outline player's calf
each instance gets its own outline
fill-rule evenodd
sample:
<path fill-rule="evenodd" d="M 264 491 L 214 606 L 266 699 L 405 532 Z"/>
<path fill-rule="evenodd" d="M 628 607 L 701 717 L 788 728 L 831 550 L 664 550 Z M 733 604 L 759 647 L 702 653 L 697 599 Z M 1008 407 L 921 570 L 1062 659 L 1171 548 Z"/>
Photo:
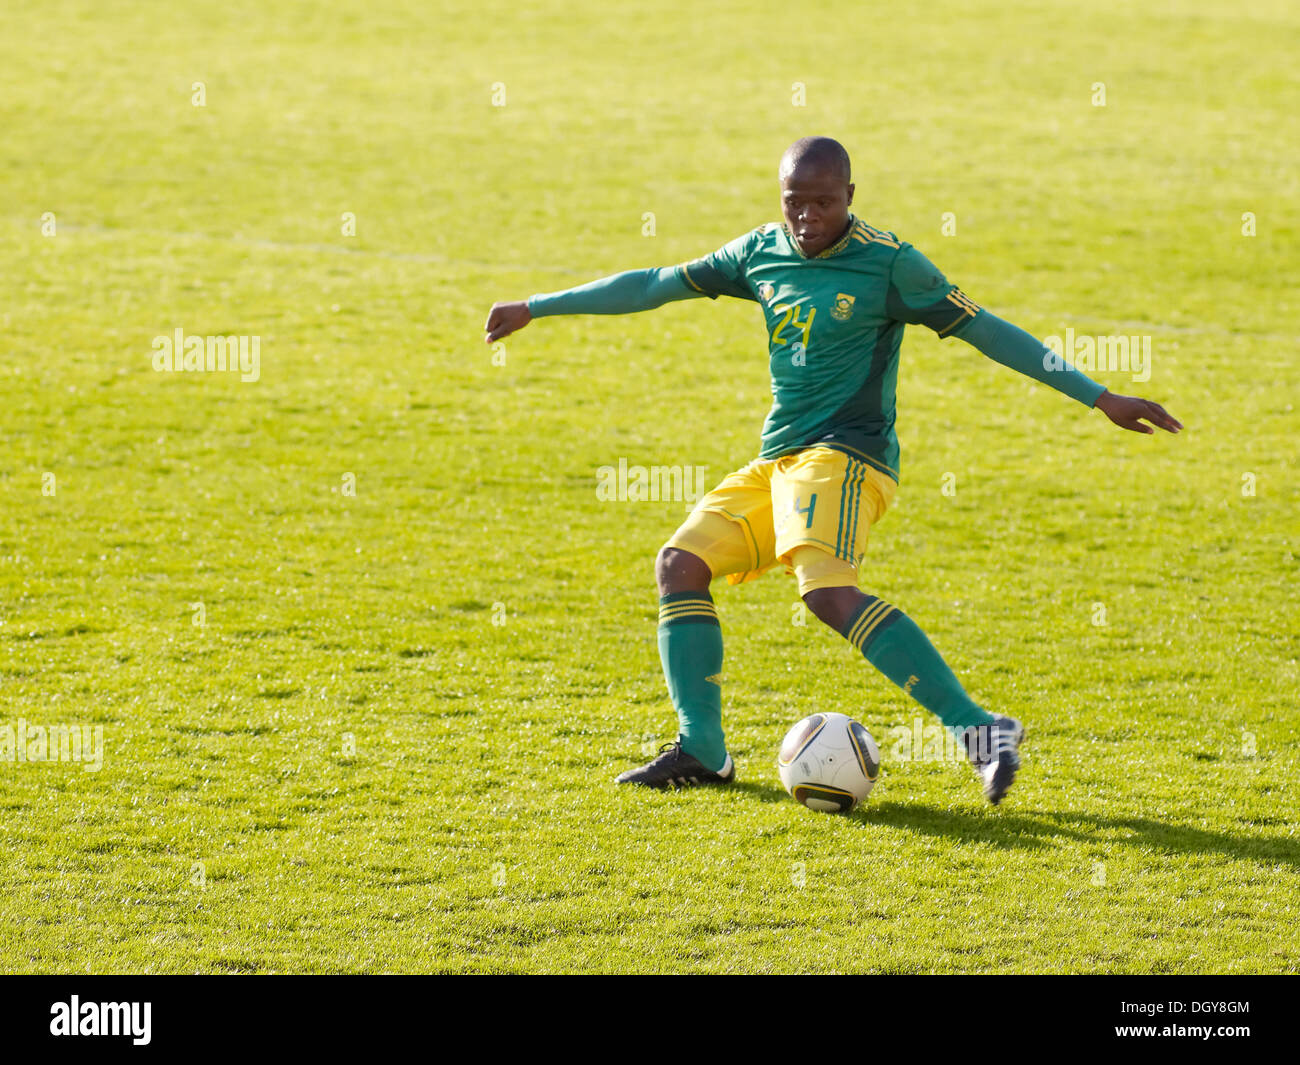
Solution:
<path fill-rule="evenodd" d="M 617 782 L 642 784 L 653 787 L 682 786 L 695 783 L 727 782 L 730 778 L 730 761 L 721 724 L 721 677 L 723 658 L 723 641 L 716 609 L 708 589 L 712 576 L 709 567 L 699 556 L 678 547 L 664 546 L 656 561 L 656 575 L 660 590 L 658 644 L 669 694 L 679 717 L 678 742 L 662 749 L 659 757 L 646 766 L 620 775 Z"/>

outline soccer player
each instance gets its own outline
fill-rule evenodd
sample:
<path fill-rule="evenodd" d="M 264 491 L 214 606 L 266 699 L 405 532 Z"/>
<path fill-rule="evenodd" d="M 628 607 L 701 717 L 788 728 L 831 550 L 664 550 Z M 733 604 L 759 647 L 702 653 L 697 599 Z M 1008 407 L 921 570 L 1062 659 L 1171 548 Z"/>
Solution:
<path fill-rule="evenodd" d="M 762 429 L 760 455 L 704 496 L 657 555 L 660 655 L 680 732 L 648 765 L 621 774 L 616 781 L 658 787 L 731 782 L 736 775 L 721 726 L 722 635 L 709 584 L 718 576 L 738 585 L 780 563 L 796 576 L 800 596 L 814 615 L 844 637 L 892 682 L 935 714 L 960 742 L 983 782 L 984 795 L 996 805 L 1015 779 L 1024 727 L 1013 717 L 992 714 L 975 703 L 917 624 L 893 604 L 858 589 L 858 570 L 869 532 L 895 498 L 900 451 L 895 433 L 895 391 L 904 325 L 923 324 L 942 337 L 956 336 L 992 359 L 1054 388 L 1133 432 L 1180 431 L 1182 425 L 1153 401 L 1115 394 L 1050 354 L 1042 342 L 977 305 L 911 245 L 849 213 L 855 191 L 847 152 L 833 139 L 812 136 L 793 143 L 779 163 L 782 222 L 762 225 L 702 258 L 678 266 L 628 271 L 568 290 L 491 306 L 484 339 L 493 342 L 548 314 L 628 314 L 684 299 L 725 295 L 758 303 L 766 321 L 773 404 Z"/>

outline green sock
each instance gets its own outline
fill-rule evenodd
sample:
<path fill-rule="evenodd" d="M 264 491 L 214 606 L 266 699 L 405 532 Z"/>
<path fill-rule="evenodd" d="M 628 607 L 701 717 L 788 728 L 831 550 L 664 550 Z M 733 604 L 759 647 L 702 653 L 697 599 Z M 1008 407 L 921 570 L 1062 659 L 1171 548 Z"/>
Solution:
<path fill-rule="evenodd" d="M 872 596 L 865 596 L 864 602 L 840 632 L 883 674 L 938 717 L 947 728 L 955 733 L 967 727 L 992 724 L 994 718 L 971 699 L 946 663 L 919 627 L 903 613 L 884 601 Z"/>
<path fill-rule="evenodd" d="M 704 766 L 716 772 L 725 766 L 727 755 L 721 724 L 721 676 L 723 649 L 720 625 L 711 596 L 707 590 L 672 593 L 660 598 L 658 641 L 661 659 L 670 696 L 679 718 L 679 737 L 683 751 L 699 760 Z"/>

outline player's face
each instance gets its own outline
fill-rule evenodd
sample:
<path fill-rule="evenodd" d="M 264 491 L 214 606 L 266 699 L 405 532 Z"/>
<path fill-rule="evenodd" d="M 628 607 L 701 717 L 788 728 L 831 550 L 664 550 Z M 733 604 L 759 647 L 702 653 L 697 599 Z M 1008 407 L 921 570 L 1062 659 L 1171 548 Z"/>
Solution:
<path fill-rule="evenodd" d="M 830 170 L 797 168 L 781 179 L 781 196 L 783 217 L 802 253 L 809 257 L 815 256 L 840 238 L 848 224 L 848 208 L 852 201 L 854 187 Z"/>

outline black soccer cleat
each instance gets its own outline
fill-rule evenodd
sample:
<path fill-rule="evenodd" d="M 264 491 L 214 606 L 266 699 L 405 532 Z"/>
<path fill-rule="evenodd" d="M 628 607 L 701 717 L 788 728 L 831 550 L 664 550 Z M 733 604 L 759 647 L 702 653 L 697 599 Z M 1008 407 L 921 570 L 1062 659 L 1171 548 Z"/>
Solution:
<path fill-rule="evenodd" d="M 681 788 L 704 784 L 729 784 L 735 780 L 735 766 L 729 754 L 721 771 L 716 772 L 708 769 L 696 759 L 682 750 L 678 740 L 661 746 L 657 757 L 645 766 L 624 772 L 615 779 L 618 784 L 637 784 L 658 789 Z"/>
<path fill-rule="evenodd" d="M 997 716 L 991 725 L 968 727 L 963 734 L 963 741 L 969 759 L 981 778 L 985 795 L 992 804 L 998 805 L 1014 781 L 1020 764 L 1018 748 L 1024 736 L 1024 728 L 1020 722 L 1007 716 Z"/>

